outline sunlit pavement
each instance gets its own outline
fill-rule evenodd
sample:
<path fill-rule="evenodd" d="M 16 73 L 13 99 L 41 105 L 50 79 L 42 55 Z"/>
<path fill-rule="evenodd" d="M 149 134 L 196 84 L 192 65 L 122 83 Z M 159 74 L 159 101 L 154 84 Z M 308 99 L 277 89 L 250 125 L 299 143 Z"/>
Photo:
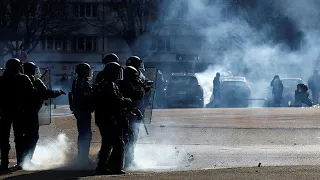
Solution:
<path fill-rule="evenodd" d="M 140 129 L 139 141 L 137 146 L 136 157 L 138 167 L 130 170 L 129 172 L 146 172 L 187 170 L 229 168 L 234 167 L 256 167 L 259 165 L 264 166 L 311 165 L 320 165 L 320 130 L 319 109 L 313 108 L 278 108 L 280 109 L 266 108 L 262 109 L 256 108 L 254 109 L 188 109 L 154 110 L 153 114 L 152 123 L 147 125 L 149 131 L 149 135 L 147 135 L 142 125 Z M 50 126 L 42 127 L 41 130 L 42 148 L 47 145 L 42 141 L 49 137 L 57 138 L 59 133 L 65 133 L 68 139 L 66 141 L 59 139 L 57 147 L 67 143 L 69 147 L 65 149 L 59 149 L 69 155 L 75 152 L 77 135 L 74 118 L 68 118 L 56 117 Z M 93 140 L 91 151 L 92 157 L 94 159 L 100 147 L 100 143 L 99 132 L 94 127 Z M 43 149 L 41 158 L 38 152 L 35 159 L 41 162 L 45 162 L 43 153 L 46 149 Z M 77 176 L 77 170 L 72 177 L 76 176 L 80 177 L 92 175 L 92 171 L 88 171 L 87 174 Z M 57 153 L 58 161 L 66 156 L 62 153 Z M 61 171 L 61 178 L 65 178 L 63 171 Z M 54 148 L 51 144 L 51 149 Z"/>

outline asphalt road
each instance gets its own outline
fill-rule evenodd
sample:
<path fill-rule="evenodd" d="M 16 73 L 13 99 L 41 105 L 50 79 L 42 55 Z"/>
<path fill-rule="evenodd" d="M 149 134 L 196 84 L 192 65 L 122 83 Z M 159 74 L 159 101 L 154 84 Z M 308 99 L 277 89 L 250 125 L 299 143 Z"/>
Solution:
<path fill-rule="evenodd" d="M 248 167 L 257 167 L 260 163 L 262 169 L 258 169 L 259 173 L 271 176 L 274 169 L 265 166 L 285 166 L 300 165 L 292 169 L 282 168 L 284 176 L 287 172 L 289 178 L 292 171 L 301 172 L 317 170 L 320 163 L 320 133 L 318 129 L 320 125 L 319 116 L 320 112 L 318 108 L 255 108 L 251 109 L 188 109 L 154 110 L 151 124 L 147 125 L 149 132 L 148 136 L 141 125 L 136 154 L 136 160 L 138 167 L 127 171 L 132 175 L 125 175 L 135 179 L 154 176 L 160 179 L 186 179 L 185 176 L 195 173 L 194 170 L 200 170 L 201 179 L 209 179 L 214 173 L 218 178 L 221 174 L 239 171 L 239 177 L 248 177 L 241 174 L 247 174 L 252 171 L 252 177 L 257 176 L 256 168 L 246 169 L 217 170 L 223 168 Z M 94 165 L 85 168 L 73 163 L 73 158 L 76 153 L 76 144 L 77 138 L 75 120 L 70 116 L 57 116 L 67 112 L 62 107 L 54 112 L 56 116 L 53 120 L 51 125 L 41 127 L 40 132 L 41 136 L 34 160 L 38 167 L 24 167 L 30 170 L 45 170 L 39 172 L 31 171 L 20 171 L 10 175 L 0 176 L 0 178 L 10 177 L 15 179 L 38 178 L 51 175 L 53 179 L 92 176 Z M 99 133 L 93 123 L 93 138 L 90 152 L 94 160 L 100 146 Z M 281 174 L 281 168 L 274 172 Z M 12 152 L 11 157 L 14 163 L 14 153 Z M 89 177 L 93 179 L 99 179 L 99 177 Z M 217 169 L 206 171 L 202 169 Z M 180 173 L 175 171 L 186 171 Z"/>

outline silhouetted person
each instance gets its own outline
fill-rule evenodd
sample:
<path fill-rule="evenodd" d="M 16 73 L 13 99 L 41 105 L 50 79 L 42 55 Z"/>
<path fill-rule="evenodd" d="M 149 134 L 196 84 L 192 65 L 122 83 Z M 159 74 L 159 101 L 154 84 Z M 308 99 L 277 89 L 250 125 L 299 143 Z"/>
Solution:
<path fill-rule="evenodd" d="M 273 80 L 271 81 L 270 86 L 273 88 L 272 91 L 273 96 L 274 104 L 275 107 L 279 107 L 281 106 L 281 102 L 283 94 L 283 91 L 284 87 L 282 81 L 280 79 L 279 75 L 275 75 Z"/>
<path fill-rule="evenodd" d="M 142 60 L 137 56 L 132 56 L 127 59 L 126 64 L 127 67 L 130 66 L 134 67 L 137 70 L 139 74 L 139 78 L 140 86 L 144 88 L 145 95 L 144 95 L 143 99 L 139 100 L 136 100 L 134 104 L 140 111 L 142 113 L 142 117 L 144 117 L 145 111 L 145 109 L 148 104 L 148 103 L 150 96 L 150 91 L 152 87 L 153 83 L 153 82 L 147 79 L 143 74 L 140 69 L 142 68 Z M 129 116 L 129 131 L 131 132 L 129 135 L 129 141 L 126 145 L 126 149 L 125 154 L 126 157 L 125 162 L 125 168 L 127 168 L 131 166 L 135 166 L 134 159 L 134 154 L 135 144 L 136 144 L 139 132 L 140 122 L 138 122 L 135 116 Z"/>
<path fill-rule="evenodd" d="M 139 71 L 137 70 L 132 66 L 127 66 L 124 71 L 123 74 L 123 80 L 118 82 L 119 89 L 121 94 L 126 98 L 130 98 L 131 99 L 133 103 L 132 102 L 133 107 L 138 109 L 140 101 L 142 100 L 145 94 L 145 87 L 139 76 Z M 133 115 L 128 116 L 128 130 L 124 137 L 125 141 L 125 166 L 126 168 L 134 164 L 134 153 L 135 145 L 138 139 L 138 136 L 141 117 Z M 140 111 L 139 114 L 141 114 Z"/>
<path fill-rule="evenodd" d="M 125 114 L 132 103 L 130 99 L 125 99 L 121 94 L 116 83 L 119 80 L 121 67 L 117 62 L 111 62 L 106 64 L 102 78 L 102 80 L 97 83 L 93 86 L 93 95 L 95 106 L 95 122 L 99 129 L 102 139 L 102 143 L 100 151 L 98 156 L 99 160 L 98 165 L 96 169 L 96 174 L 124 174 L 123 168 L 124 154 L 123 156 L 124 151 L 123 132 L 125 128 L 126 122 L 126 116 Z M 113 158 L 112 167 L 107 168 L 107 164 L 111 156 L 115 156 Z"/>
<path fill-rule="evenodd" d="M 319 95 L 320 89 L 320 76 L 318 72 L 318 70 L 314 70 L 314 72 L 312 76 L 308 79 L 308 83 L 309 89 L 310 89 L 312 94 L 312 98 L 313 104 L 318 104 Z"/>
<path fill-rule="evenodd" d="M 25 161 L 27 163 L 31 163 L 32 158 L 36 147 L 37 142 L 39 138 L 39 117 L 38 115 L 41 108 L 45 100 L 47 100 L 50 98 L 55 98 L 66 93 L 61 90 L 57 91 L 56 91 L 48 89 L 41 79 L 37 77 L 37 73 L 39 73 L 39 70 L 37 66 L 32 62 L 28 62 L 23 64 L 24 74 L 28 76 L 31 81 L 33 85 L 35 90 L 32 97 L 32 106 L 28 107 L 28 111 L 26 113 L 27 122 L 24 128 L 25 129 L 24 142 L 24 155 L 26 156 Z"/>
<path fill-rule="evenodd" d="M 295 101 L 294 105 L 297 107 L 302 107 L 302 104 L 305 104 L 310 107 L 312 106 L 312 103 L 309 97 L 308 89 L 307 85 L 303 84 L 299 84 L 298 83 L 297 88 L 295 91 Z"/>
<path fill-rule="evenodd" d="M 91 122 L 91 118 L 92 120 L 91 114 L 93 111 L 92 88 L 88 81 L 91 74 L 91 68 L 89 64 L 85 63 L 80 63 L 82 64 L 77 65 L 76 69 L 77 77 L 73 82 L 71 90 L 72 97 L 69 101 L 70 106 L 77 121 L 78 137 L 78 157 L 79 163 L 85 163 L 87 164 L 91 162 L 89 156 L 90 144 L 92 139 Z"/>
<path fill-rule="evenodd" d="M 220 74 L 221 73 L 217 72 L 215 78 L 214 76 L 213 85 L 213 89 L 214 101 L 217 101 L 221 99 L 221 87 L 220 83 L 221 85 L 220 78 Z"/>
<path fill-rule="evenodd" d="M 0 78 L 0 82 L 1 86 L 0 91 L 0 110 L 1 114 L 0 127 L 0 138 L 1 160 L 0 170 L 8 170 L 9 160 L 8 153 L 9 155 L 10 146 L 9 142 L 11 125 L 13 125 L 14 137 L 16 152 L 18 168 L 21 168 L 23 161 L 23 144 L 24 146 L 23 137 L 25 132 L 25 128 L 28 123 L 27 121 L 26 114 L 30 109 L 29 108 L 33 105 L 32 101 L 32 97 L 34 92 L 34 88 L 28 76 L 21 74 L 22 65 L 21 60 L 14 58 L 8 60 L 6 64 L 6 68 L 4 74 Z"/>

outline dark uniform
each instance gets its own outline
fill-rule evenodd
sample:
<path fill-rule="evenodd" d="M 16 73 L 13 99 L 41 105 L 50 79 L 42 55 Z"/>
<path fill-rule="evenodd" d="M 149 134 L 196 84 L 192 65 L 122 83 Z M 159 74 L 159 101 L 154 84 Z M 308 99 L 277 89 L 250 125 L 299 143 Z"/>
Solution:
<path fill-rule="evenodd" d="M 136 56 L 132 56 L 130 57 L 129 57 L 126 63 L 126 66 L 131 66 L 135 68 L 135 69 L 139 71 L 139 82 L 141 87 L 143 87 L 145 94 L 142 100 L 139 100 L 135 101 L 135 106 L 139 109 L 143 116 L 144 116 L 145 112 L 145 108 L 150 94 L 151 86 L 147 85 L 147 81 L 150 84 L 154 83 L 153 82 L 146 79 L 146 78 L 140 70 L 139 70 L 142 64 L 142 60 L 138 57 Z M 137 141 L 139 132 L 140 122 L 137 122 L 136 116 L 130 116 L 129 119 L 129 136 L 128 140 L 130 140 L 126 143 L 125 154 L 125 168 L 127 168 L 135 165 L 134 160 L 134 151 L 135 145 Z"/>
<path fill-rule="evenodd" d="M 294 105 L 297 107 L 302 107 L 302 104 L 305 104 L 310 107 L 312 106 L 312 103 L 309 97 L 308 88 L 305 84 L 299 84 L 298 83 L 297 88 L 295 91 L 295 101 Z"/>
<path fill-rule="evenodd" d="M 33 85 L 35 90 L 32 97 L 32 104 L 33 105 L 28 108 L 27 116 L 27 122 L 25 127 L 24 146 L 24 154 L 26 157 L 25 161 L 29 163 L 31 160 L 35 150 L 37 142 L 39 138 L 39 117 L 38 115 L 41 108 L 45 100 L 49 99 L 50 98 L 55 98 L 63 94 L 65 94 L 62 90 L 56 91 L 48 89 L 41 79 L 36 77 L 36 75 L 38 68 L 33 62 L 27 62 L 29 63 L 24 63 L 23 67 L 24 69 L 24 74 L 28 76 L 30 79 Z"/>
<path fill-rule="evenodd" d="M 320 76 L 318 72 L 318 70 L 315 70 L 313 75 L 308 79 L 308 85 L 310 89 L 312 94 L 312 98 L 313 104 L 318 104 L 319 95 L 320 89 Z"/>
<path fill-rule="evenodd" d="M 95 122 L 99 129 L 102 139 L 102 143 L 100 151 L 98 156 L 99 160 L 98 165 L 96 169 L 96 174 L 124 174 L 123 167 L 123 154 L 124 150 L 123 133 L 126 123 L 126 115 L 127 109 L 131 104 L 131 99 L 125 99 L 120 93 L 118 87 L 115 82 L 117 81 L 120 75 L 120 71 L 121 67 L 117 62 L 111 62 L 106 64 L 102 80 L 93 86 L 93 97 L 95 105 Z M 109 166 L 107 170 L 107 164 L 110 156 L 114 156 L 113 161 L 112 167 Z"/>
<path fill-rule="evenodd" d="M 118 85 L 121 93 L 125 98 L 129 98 L 133 101 L 133 105 L 136 109 L 137 107 L 142 104 L 140 103 L 144 96 L 145 92 L 144 85 L 140 79 L 139 74 L 139 73 L 135 68 L 131 66 L 127 66 L 125 70 L 124 71 L 124 78 L 123 80 L 118 82 Z M 129 167 L 133 163 L 134 159 L 134 150 L 136 142 L 138 138 L 139 128 L 140 124 L 139 119 L 142 119 L 136 116 L 132 115 L 127 119 L 129 119 L 128 130 L 127 134 L 125 136 L 125 167 Z"/>
<path fill-rule="evenodd" d="M 75 116 L 77 120 L 78 136 L 78 160 L 85 163 L 90 163 L 89 155 L 90 145 L 92 139 L 91 122 L 91 118 L 92 120 L 91 114 L 93 111 L 92 88 L 87 79 L 91 76 L 91 69 L 90 64 L 84 63 L 80 64 L 76 67 L 76 72 L 78 76 L 73 82 L 71 90 L 71 98 L 69 92 L 69 100 L 70 108 Z"/>
<path fill-rule="evenodd" d="M 276 75 L 270 84 L 270 85 L 273 89 L 272 88 L 272 93 L 274 98 L 274 102 L 273 102 L 275 107 L 280 107 L 281 105 L 281 103 L 283 92 L 284 87 L 282 81 L 281 81 L 279 76 L 277 75 Z"/>
<path fill-rule="evenodd" d="M 214 101 L 220 100 L 221 99 L 221 95 L 219 94 L 221 94 L 221 90 L 220 85 L 221 84 L 220 81 L 220 73 L 216 73 L 216 76 L 213 81 L 213 89 Z"/>
<path fill-rule="evenodd" d="M 1 163 L 0 170 L 4 170 L 8 169 L 9 160 L 8 153 L 9 155 L 10 146 L 9 142 L 11 125 L 13 124 L 17 161 L 17 165 L 21 167 L 23 160 L 23 137 L 25 132 L 25 128 L 27 124 L 25 116 L 29 109 L 28 109 L 32 104 L 32 97 L 34 90 L 32 83 L 27 76 L 20 73 L 22 64 L 18 59 L 14 58 L 7 61 L 6 65 L 6 69 L 2 77 L 0 77 L 0 82 L 1 86 L 0 91 L 0 109 L 1 113 L 0 130 L 0 139 L 1 159 Z"/>

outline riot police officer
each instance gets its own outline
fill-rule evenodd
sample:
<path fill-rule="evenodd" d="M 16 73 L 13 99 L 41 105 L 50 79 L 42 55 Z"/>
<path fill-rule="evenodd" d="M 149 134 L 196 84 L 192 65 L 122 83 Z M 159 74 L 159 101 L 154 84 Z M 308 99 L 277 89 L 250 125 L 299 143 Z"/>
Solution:
<path fill-rule="evenodd" d="M 281 103 L 283 92 L 284 87 L 282 81 L 280 79 L 279 75 L 275 75 L 273 80 L 271 81 L 270 85 L 273 89 L 272 90 L 273 98 L 275 107 L 280 107 L 281 105 Z"/>
<path fill-rule="evenodd" d="M 22 64 L 20 60 L 16 58 L 11 58 L 6 63 L 6 68 L 4 74 L 0 78 L 0 82 L 1 86 L 0 91 L 0 110 L 1 114 L 0 129 L 0 138 L 1 160 L 0 170 L 7 170 L 9 163 L 9 154 L 10 146 L 9 142 L 11 125 L 13 125 L 15 143 L 18 168 L 21 168 L 23 160 L 23 138 L 25 130 L 25 125 L 29 123 L 26 120 L 26 113 L 32 105 L 32 97 L 34 90 L 33 85 L 28 76 L 21 74 L 22 68 Z"/>
<path fill-rule="evenodd" d="M 91 114 L 93 111 L 92 88 L 88 81 L 91 76 L 91 68 L 89 64 L 85 63 L 82 63 L 77 66 L 75 70 L 77 74 L 77 78 L 73 82 L 71 89 L 71 93 L 69 93 L 69 101 L 70 109 L 72 110 L 75 117 L 77 121 L 78 135 L 78 160 L 82 163 L 90 163 L 91 161 L 89 157 L 90 143 L 92 138 L 91 125 L 91 118 L 92 120 Z"/>
<path fill-rule="evenodd" d="M 131 66 L 135 68 L 139 74 L 139 78 L 138 82 L 139 82 L 141 87 L 143 87 L 145 94 L 142 100 L 138 100 L 135 102 L 135 106 L 141 111 L 142 115 L 143 116 L 144 116 L 146 104 L 145 101 L 149 98 L 151 87 L 152 89 L 153 82 L 145 78 L 145 77 L 141 71 L 142 61 L 138 56 L 132 56 L 127 59 L 126 64 L 127 67 Z M 134 148 L 138 137 L 140 124 L 137 122 L 135 116 L 130 116 L 129 119 L 129 128 L 131 133 L 129 135 L 129 141 L 126 145 L 125 154 L 126 159 L 125 160 L 125 168 L 127 168 L 131 166 L 135 166 L 134 159 Z M 127 70 L 132 69 L 131 67 Z"/>
<path fill-rule="evenodd" d="M 102 63 L 105 67 L 105 65 L 110 62 L 115 62 L 120 63 L 119 59 L 117 55 L 113 53 L 111 53 L 107 55 L 102 59 Z M 102 80 L 103 76 L 103 71 L 102 71 L 98 73 L 96 78 L 95 78 L 94 82 L 98 82 Z"/>
<path fill-rule="evenodd" d="M 133 102 L 133 106 L 138 109 L 139 102 L 143 99 L 145 92 L 144 84 L 141 81 L 138 70 L 132 66 L 127 66 L 124 71 L 123 74 L 123 80 L 118 82 L 118 84 L 121 94 L 126 98 L 130 98 Z M 138 138 L 139 128 L 140 124 L 139 120 L 143 117 L 142 116 L 140 112 L 138 112 L 138 116 L 132 115 L 128 116 L 129 122 L 128 130 L 125 136 L 125 166 L 126 168 L 132 165 L 133 165 L 134 159 L 134 150 L 136 142 Z"/>
<path fill-rule="evenodd" d="M 98 157 L 99 158 L 98 165 L 96 169 L 96 174 L 124 174 L 123 167 L 123 154 L 124 150 L 123 133 L 124 127 L 126 124 L 126 115 L 127 111 L 131 106 L 131 100 L 123 97 L 119 91 L 118 87 L 116 83 L 119 79 L 121 67 L 119 63 L 111 62 L 107 63 L 103 71 L 102 80 L 93 85 L 93 97 L 95 105 L 95 122 L 99 129 L 102 139 L 102 143 L 100 151 Z M 110 156 L 114 156 L 114 160 L 112 166 L 107 168 L 107 164 Z"/>
<path fill-rule="evenodd" d="M 32 97 L 32 106 L 29 107 L 29 111 L 27 113 L 27 123 L 25 127 L 24 144 L 24 155 L 26 156 L 25 161 L 26 163 L 30 163 L 31 160 L 35 150 L 37 142 L 39 138 L 39 117 L 38 115 L 41 108 L 45 100 L 49 99 L 50 98 L 56 98 L 63 94 L 65 95 L 65 92 L 61 90 L 51 90 L 46 87 L 46 86 L 39 77 L 40 73 L 39 69 L 38 68 L 35 63 L 31 62 L 28 62 L 23 64 L 23 66 L 24 74 L 28 76 L 31 81 L 33 85 L 35 90 Z"/>

